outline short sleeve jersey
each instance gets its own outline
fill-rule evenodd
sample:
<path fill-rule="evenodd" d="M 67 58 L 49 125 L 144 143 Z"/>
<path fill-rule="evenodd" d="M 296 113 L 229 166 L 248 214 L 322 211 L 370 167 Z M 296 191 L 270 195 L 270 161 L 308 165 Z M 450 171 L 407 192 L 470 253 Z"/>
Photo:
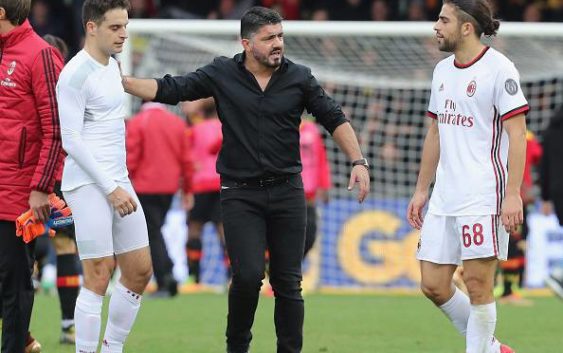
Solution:
<path fill-rule="evenodd" d="M 463 65 L 456 62 L 453 55 L 438 63 L 433 75 L 428 113 L 429 118 L 437 119 L 440 139 L 440 156 L 436 174 L 436 180 L 429 207 L 429 212 L 439 215 L 454 216 L 500 214 L 501 204 L 507 180 L 508 137 L 503 128 L 503 121 L 528 111 L 529 107 L 520 86 L 519 74 L 513 63 L 501 53 L 490 47 L 485 47 L 481 53 L 470 63 Z"/>

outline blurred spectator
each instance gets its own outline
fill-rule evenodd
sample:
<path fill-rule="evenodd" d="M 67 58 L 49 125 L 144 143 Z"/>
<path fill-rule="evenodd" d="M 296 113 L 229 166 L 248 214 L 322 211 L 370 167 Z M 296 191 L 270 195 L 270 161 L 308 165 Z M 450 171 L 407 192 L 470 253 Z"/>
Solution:
<path fill-rule="evenodd" d="M 254 0 L 219 0 L 218 6 L 208 15 L 207 19 L 240 19 L 245 11 L 253 5 Z"/>
<path fill-rule="evenodd" d="M 62 17 L 56 15 L 56 11 L 52 7 L 46 0 L 36 0 L 32 6 L 29 20 L 36 32 L 41 36 L 48 34 L 51 34 L 60 37 L 65 37 L 65 29 L 64 27 L 65 23 Z"/>
<path fill-rule="evenodd" d="M 416 1 L 411 1 L 408 7 L 407 20 L 412 21 L 425 21 L 427 17 L 426 17 L 424 5 L 423 5 L 422 1 L 420 1 L 414 0 Z"/>
<path fill-rule="evenodd" d="M 543 145 L 544 153 L 541 165 L 540 173 L 541 177 L 541 194 L 543 202 L 543 214 L 551 214 L 553 207 L 560 224 L 563 226 L 563 163 L 561 163 L 561 157 L 563 154 L 563 105 L 552 118 L 548 127 L 543 136 Z M 546 283 L 563 299 L 563 267 L 560 267 L 549 276 Z"/>
<path fill-rule="evenodd" d="M 302 176 L 307 206 L 306 230 L 304 256 L 310 251 L 315 242 L 317 231 L 317 210 L 316 206 L 318 201 L 324 202 L 328 202 L 328 191 L 331 186 L 331 179 L 330 170 L 325 147 L 320 130 L 314 122 L 309 120 L 303 119 L 300 128 L 300 151 L 302 166 Z"/>
<path fill-rule="evenodd" d="M 370 18 L 373 21 L 385 21 L 389 20 L 389 10 L 387 2 L 383 0 L 374 0 L 371 5 Z"/>
<path fill-rule="evenodd" d="M 174 0 L 160 0 L 160 6 L 159 17 L 166 18 L 202 19 L 207 18 L 212 11 L 217 8 L 219 1 L 217 0 L 208 0 L 204 1 L 202 0 L 196 1 Z"/>
<path fill-rule="evenodd" d="M 220 177 L 216 170 L 216 163 L 223 140 L 222 136 L 221 123 L 218 118 L 214 100 L 210 98 L 195 101 L 182 103 L 182 110 L 186 115 L 191 124 L 190 135 L 190 143 L 193 156 L 193 186 L 189 193 L 184 195 L 184 208 L 189 211 L 187 218 L 188 232 L 188 239 L 186 245 L 186 251 L 188 263 L 189 279 L 183 290 L 189 291 L 194 284 L 197 290 L 201 277 L 201 260 L 203 256 L 202 237 L 205 224 L 210 222 L 214 225 L 223 248 L 225 266 L 229 269 L 229 261 L 225 250 L 224 233 L 220 207 Z"/>
<path fill-rule="evenodd" d="M 438 16 L 442 6 L 442 1 L 440 0 L 426 0 L 424 1 L 425 7 L 425 11 L 427 15 L 426 19 L 432 21 L 436 21 L 438 18 Z"/>
<path fill-rule="evenodd" d="M 301 0 L 259 0 L 255 1 L 255 6 L 262 6 L 274 9 L 280 13 L 285 20 L 297 20 L 301 19 L 301 6 Z"/>
<path fill-rule="evenodd" d="M 542 11 L 539 3 L 535 2 L 535 3 L 528 4 L 524 9 L 522 20 L 525 22 L 541 22 L 542 20 Z"/>
<path fill-rule="evenodd" d="M 541 188 L 541 196 L 544 203 L 543 208 L 545 214 L 550 214 L 553 208 L 562 226 L 563 224 L 563 163 L 561 163 L 561 157 L 563 154 L 563 108 L 562 106 L 552 118 L 548 127 L 544 132 L 543 139 L 543 148 L 544 152 L 541 164 L 540 172 Z"/>
<path fill-rule="evenodd" d="M 329 11 L 330 16 L 330 20 L 341 21 L 362 21 L 369 20 L 370 16 L 370 0 L 327 0 L 327 7 Z"/>
<path fill-rule="evenodd" d="M 498 6 L 498 13 L 501 19 L 508 21 L 522 21 L 522 17 L 524 12 L 525 7 L 529 0 L 505 0 L 503 1 L 499 1 Z"/>
<path fill-rule="evenodd" d="M 311 16 L 310 20 L 315 21 L 326 21 L 330 20 L 330 18 L 329 11 L 325 8 L 319 8 L 315 10 L 314 10 Z"/>
<path fill-rule="evenodd" d="M 153 0 L 130 0 L 131 8 L 129 12 L 129 18 L 148 18 L 156 16 L 156 8 Z"/>
<path fill-rule="evenodd" d="M 436 21 L 442 6 L 442 0 L 204 0 L 131 0 L 130 18 L 156 18 L 201 19 L 238 19 L 245 10 L 254 5 L 276 8 L 287 20 L 340 21 L 397 21 L 401 20 L 418 21 Z M 82 45 L 84 31 L 81 16 L 83 0 L 34 0 L 30 21 L 41 35 L 50 33 L 62 37 L 68 44 L 72 56 Z M 526 21 L 530 22 L 549 21 L 563 21 L 563 0 L 489 0 L 498 8 L 497 16 L 506 21 Z"/>
<path fill-rule="evenodd" d="M 69 49 L 66 43 L 59 37 L 49 34 L 47 34 L 43 36 L 44 40 L 59 51 L 65 62 L 66 63 L 69 53 Z"/>
<path fill-rule="evenodd" d="M 126 133 L 127 165 L 132 183 L 144 211 L 148 229 L 151 255 L 158 291 L 152 295 L 158 297 L 169 297 L 177 294 L 177 284 L 172 274 L 173 264 L 169 257 L 161 231 L 167 212 L 171 205 L 173 195 L 177 192 L 181 184 L 184 193 L 189 192 L 191 181 L 191 165 L 186 124 L 178 117 L 167 110 L 164 105 L 156 103 L 145 103 L 138 114 L 128 121 Z"/>
<path fill-rule="evenodd" d="M 546 16 L 545 16 L 547 20 L 557 22 L 562 22 L 563 20 L 563 0 L 547 0 L 547 7 Z"/>

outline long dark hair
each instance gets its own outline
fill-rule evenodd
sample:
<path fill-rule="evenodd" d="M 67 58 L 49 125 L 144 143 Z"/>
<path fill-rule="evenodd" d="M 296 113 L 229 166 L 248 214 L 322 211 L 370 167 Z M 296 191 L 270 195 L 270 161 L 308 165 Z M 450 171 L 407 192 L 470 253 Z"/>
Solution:
<path fill-rule="evenodd" d="M 479 37 L 483 34 L 490 36 L 496 35 L 500 25 L 500 21 L 493 16 L 493 9 L 488 0 L 443 0 L 443 4 L 450 4 L 456 7 L 458 20 L 462 23 L 470 22 L 474 26 L 476 35 Z"/>

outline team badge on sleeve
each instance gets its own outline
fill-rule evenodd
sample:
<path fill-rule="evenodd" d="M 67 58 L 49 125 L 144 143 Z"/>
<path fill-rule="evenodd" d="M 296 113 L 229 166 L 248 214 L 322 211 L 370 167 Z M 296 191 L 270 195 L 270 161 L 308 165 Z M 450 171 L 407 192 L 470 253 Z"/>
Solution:
<path fill-rule="evenodd" d="M 475 94 L 476 88 L 476 84 L 475 80 L 472 80 L 467 87 L 466 92 L 469 97 L 471 97 Z"/>
<path fill-rule="evenodd" d="M 505 81 L 505 90 L 511 95 L 515 95 L 518 91 L 519 90 L 517 82 L 513 79 L 510 78 Z"/>

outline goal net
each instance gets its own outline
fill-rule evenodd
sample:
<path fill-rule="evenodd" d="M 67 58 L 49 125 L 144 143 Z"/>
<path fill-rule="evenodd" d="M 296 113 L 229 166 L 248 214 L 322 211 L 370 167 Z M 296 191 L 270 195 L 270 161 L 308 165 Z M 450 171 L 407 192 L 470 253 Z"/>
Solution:
<path fill-rule="evenodd" d="M 422 144 L 429 121 L 425 116 L 428 104 L 430 81 L 435 64 L 447 55 L 437 50 L 431 22 L 412 23 L 284 22 L 286 56 L 293 61 L 310 67 L 327 92 L 342 106 L 358 135 L 363 152 L 372 165 L 372 190 L 367 201 L 360 206 L 346 187 L 350 173 L 349 162 L 325 132 L 325 141 L 332 172 L 333 187 L 330 193 L 330 202 L 319 207 L 319 230 L 317 246 L 304 266 L 308 284 L 320 288 L 358 289 L 414 286 L 418 280 L 418 266 L 414 258 L 419 235 L 404 220 L 405 209 L 417 179 Z M 125 72 L 140 77 L 160 77 L 167 73 L 180 75 L 211 62 L 215 56 L 232 56 L 242 50 L 238 37 L 239 21 L 132 20 L 129 26 L 130 38 L 122 59 Z M 540 24 L 502 23 L 498 37 L 484 40 L 513 60 L 520 72 L 522 87 L 531 107 L 528 117 L 528 128 L 540 138 L 553 112 L 563 101 L 563 24 Z M 218 254 L 216 259 L 205 258 L 208 283 L 220 284 L 224 279 L 220 275 L 222 263 L 219 250 L 207 253 Z M 211 249 L 218 244 L 210 227 L 207 237 Z M 130 103 L 131 112 L 135 112 L 141 103 L 133 98 Z"/>

